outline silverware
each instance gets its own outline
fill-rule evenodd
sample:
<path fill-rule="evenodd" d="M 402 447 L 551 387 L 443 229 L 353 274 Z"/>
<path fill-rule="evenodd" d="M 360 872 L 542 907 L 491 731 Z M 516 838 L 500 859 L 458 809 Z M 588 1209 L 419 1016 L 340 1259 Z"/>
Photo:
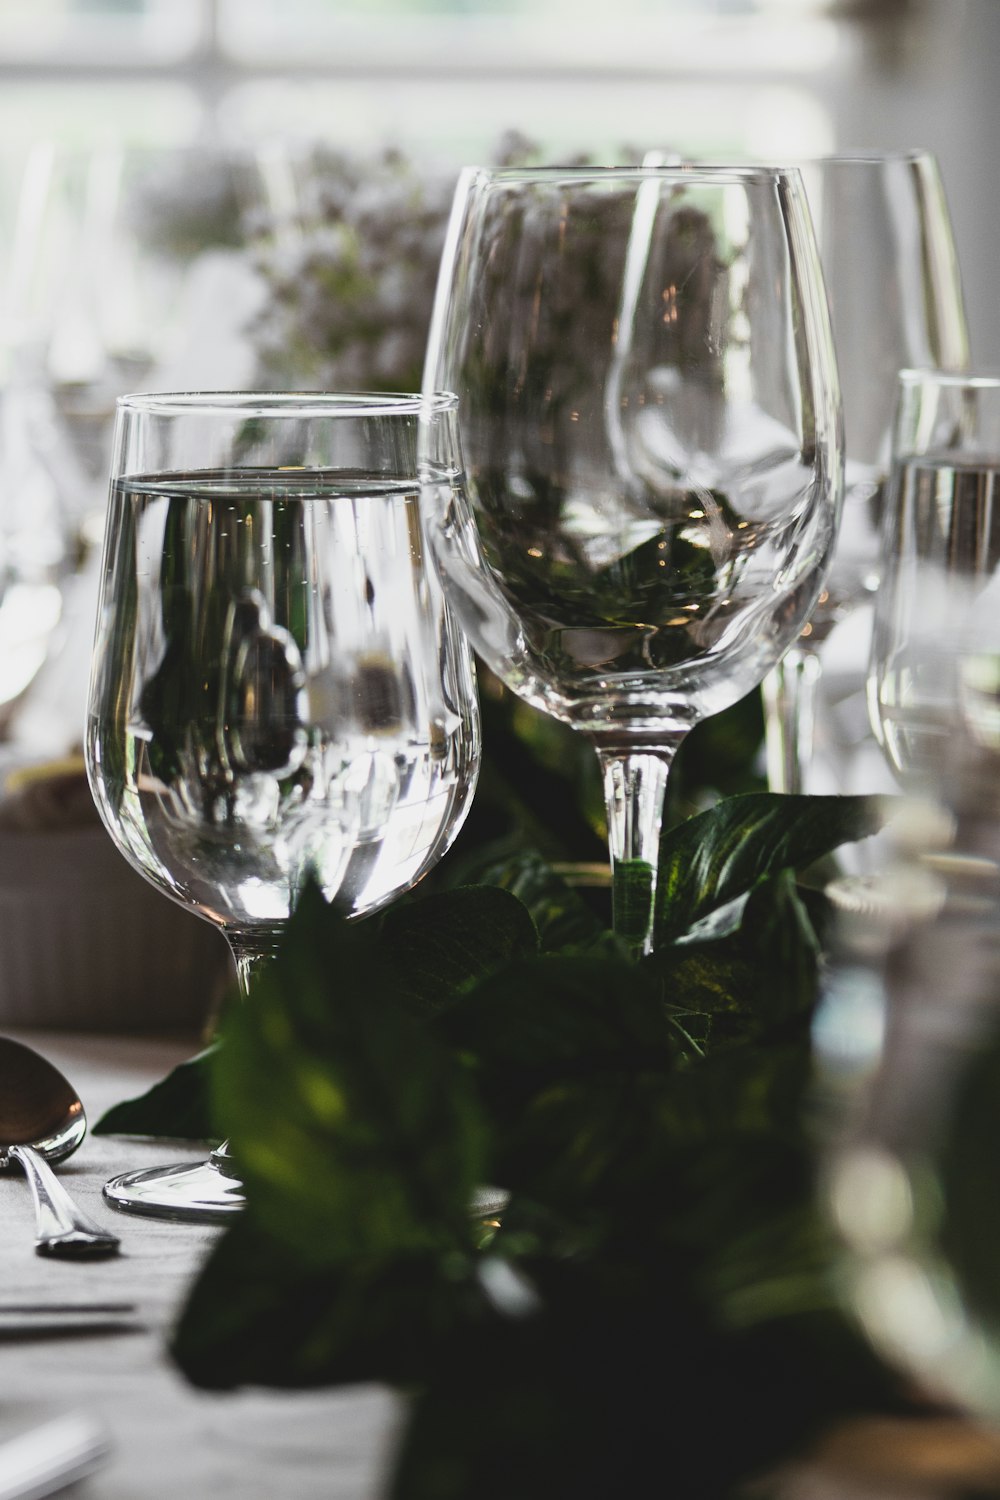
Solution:
<path fill-rule="evenodd" d="M 97 1422 L 82 1414 L 70 1414 L 38 1426 L 0 1445 L 0 1500 L 38 1500 L 57 1493 L 91 1473 L 105 1461 L 111 1452 L 106 1431 Z"/>
<path fill-rule="evenodd" d="M 24 1170 L 34 1201 L 36 1216 L 36 1253 L 69 1258 L 100 1258 L 116 1253 L 121 1241 L 98 1225 L 76 1205 L 46 1163 L 64 1159 L 77 1149 L 86 1134 L 87 1124 L 82 1103 L 71 1085 L 53 1065 L 28 1046 L 8 1038 L 0 1038 L 0 1169 L 14 1159 Z"/>
<path fill-rule="evenodd" d="M 27 1338 L 48 1338 L 86 1333 L 130 1332 L 142 1329 L 145 1325 L 135 1303 L 120 1301 L 63 1301 L 27 1302 L 0 1302 L 0 1343 L 23 1340 Z"/>

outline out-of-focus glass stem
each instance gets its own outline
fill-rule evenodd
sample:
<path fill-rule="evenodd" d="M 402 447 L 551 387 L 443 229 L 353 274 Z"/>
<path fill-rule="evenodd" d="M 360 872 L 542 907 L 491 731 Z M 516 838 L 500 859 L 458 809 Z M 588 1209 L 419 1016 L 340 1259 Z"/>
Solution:
<path fill-rule="evenodd" d="M 813 756 L 817 691 L 821 673 L 820 661 L 816 652 L 797 644 L 792 647 L 766 677 L 762 685 L 765 719 L 765 748 L 768 785 L 772 793 L 799 794 L 805 790 L 805 779 Z"/>
<path fill-rule="evenodd" d="M 283 935 L 284 923 L 251 930 L 225 929 L 225 936 L 235 963 L 237 982 L 241 1000 L 247 1000 L 255 977 L 273 959 Z M 225 1175 L 238 1180 L 237 1168 L 229 1142 L 225 1140 L 211 1152 L 210 1162 Z"/>
<path fill-rule="evenodd" d="M 603 775 L 612 873 L 612 907 L 614 932 L 641 956 L 653 950 L 659 842 L 670 765 L 683 736 L 679 734 L 675 740 L 661 747 L 632 750 L 598 744 L 596 748 Z"/>

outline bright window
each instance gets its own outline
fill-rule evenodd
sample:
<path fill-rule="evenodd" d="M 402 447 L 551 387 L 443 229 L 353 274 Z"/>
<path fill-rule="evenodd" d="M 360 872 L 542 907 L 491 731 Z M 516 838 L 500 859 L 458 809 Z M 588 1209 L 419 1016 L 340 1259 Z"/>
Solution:
<path fill-rule="evenodd" d="M 692 153 L 774 155 L 794 141 L 797 155 L 833 149 L 829 115 L 814 87 L 836 58 L 839 30 L 822 0 L 410 0 L 0 0 L 0 135 L 17 143 L 43 135 L 84 144 L 116 137 L 130 143 L 188 142 L 213 135 L 250 141 L 321 137 L 347 147 L 395 145 L 458 159 L 478 159 L 510 128 L 529 136 L 552 159 L 576 151 L 609 157 L 657 146 Z"/>

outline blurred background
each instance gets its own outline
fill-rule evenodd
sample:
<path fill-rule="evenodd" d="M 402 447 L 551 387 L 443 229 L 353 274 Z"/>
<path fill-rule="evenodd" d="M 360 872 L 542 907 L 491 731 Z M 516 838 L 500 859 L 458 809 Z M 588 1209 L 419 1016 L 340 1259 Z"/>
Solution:
<path fill-rule="evenodd" d="M 614 0 L 236 0 L 5 0 L 0 9 L 0 137 L 7 145 L 4 215 L 16 185 L 16 155 L 40 137 L 78 147 L 110 142 L 163 147 L 223 142 L 272 148 L 319 139 L 341 149 L 369 151 L 384 144 L 453 165 L 487 155 L 505 130 L 519 129 L 552 161 L 580 151 L 600 155 L 659 146 L 696 154 L 811 155 L 854 147 L 926 147 L 938 155 L 955 223 L 977 359 L 990 358 L 1000 338 L 1000 301 L 993 291 L 997 167 L 988 148 L 1000 108 L 995 75 L 1000 52 L 1000 9 L 994 0 Z"/>
<path fill-rule="evenodd" d="M 1000 363 L 1000 300 L 994 290 L 999 168 L 988 145 L 1000 124 L 1000 4 L 992 0 L 437 0 L 1 0 L 0 18 L 0 735 L 36 754 L 61 754 L 78 741 L 114 398 L 124 390 L 243 386 L 411 388 L 418 380 L 440 245 L 456 172 L 465 161 L 633 161 L 652 150 L 735 159 L 809 157 L 854 149 L 923 147 L 937 154 L 950 207 L 966 294 L 973 360 Z M 864 777 L 844 785 L 845 744 L 869 742 L 861 690 L 868 618 L 859 610 L 841 652 L 847 676 L 830 671 L 832 756 L 840 785 L 825 781 L 820 753 L 814 789 L 868 790 Z"/>

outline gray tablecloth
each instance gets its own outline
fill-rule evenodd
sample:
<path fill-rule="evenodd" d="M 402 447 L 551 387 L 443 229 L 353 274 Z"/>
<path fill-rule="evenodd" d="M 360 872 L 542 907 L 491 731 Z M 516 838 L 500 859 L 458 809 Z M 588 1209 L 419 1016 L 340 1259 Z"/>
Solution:
<path fill-rule="evenodd" d="M 232 1496 L 247 1500 L 369 1500 L 380 1494 L 399 1413 L 391 1395 L 373 1387 L 317 1394 L 252 1391 L 223 1396 L 196 1391 L 173 1369 L 165 1352 L 166 1333 L 217 1230 L 137 1218 L 111 1210 L 100 1197 L 103 1182 L 118 1171 L 203 1155 L 192 1148 L 88 1136 L 76 1155 L 60 1167 L 60 1175 L 83 1208 L 122 1238 L 122 1253 L 113 1259 L 86 1264 L 46 1259 L 34 1254 L 33 1212 L 28 1186 L 21 1174 L 0 1173 L 0 1303 L 134 1302 L 135 1322 L 113 1330 L 24 1334 L 0 1325 L 0 1443 L 37 1422 L 69 1412 L 86 1412 L 106 1426 L 112 1444 L 111 1460 L 79 1487 L 88 1500 L 169 1500 Z M 110 1104 L 139 1092 L 196 1049 L 193 1043 L 111 1037 L 14 1032 L 46 1054 L 76 1084 L 91 1122 Z"/>

